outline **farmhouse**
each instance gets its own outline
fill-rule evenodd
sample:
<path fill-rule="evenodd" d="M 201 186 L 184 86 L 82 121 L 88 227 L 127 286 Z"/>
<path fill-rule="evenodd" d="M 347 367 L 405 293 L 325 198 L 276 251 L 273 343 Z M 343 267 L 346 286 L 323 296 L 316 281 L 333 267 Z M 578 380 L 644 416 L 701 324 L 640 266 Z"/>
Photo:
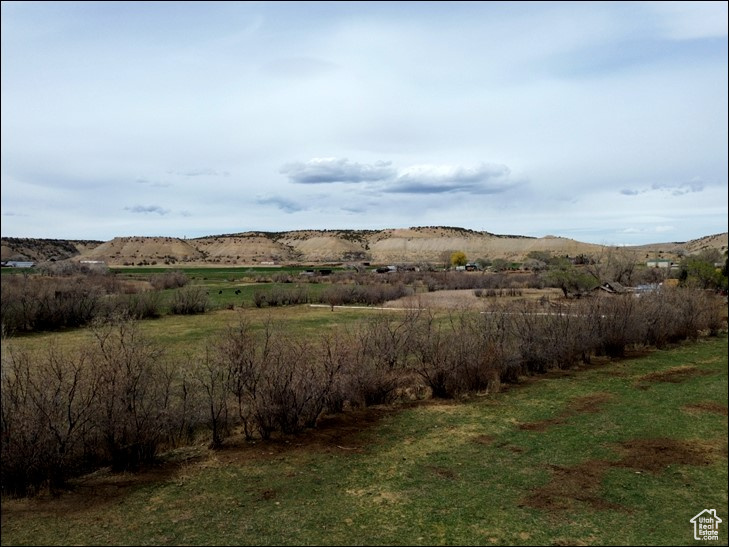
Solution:
<path fill-rule="evenodd" d="M 631 290 L 628 288 L 617 282 L 604 282 L 604 283 L 594 288 L 594 291 L 604 291 L 611 294 L 618 294 L 629 293 Z"/>

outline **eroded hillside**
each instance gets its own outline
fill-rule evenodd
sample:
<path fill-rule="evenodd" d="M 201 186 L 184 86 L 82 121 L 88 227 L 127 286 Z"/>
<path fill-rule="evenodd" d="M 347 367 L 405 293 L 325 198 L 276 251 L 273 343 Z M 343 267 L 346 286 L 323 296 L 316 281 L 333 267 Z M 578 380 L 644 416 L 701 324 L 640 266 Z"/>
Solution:
<path fill-rule="evenodd" d="M 531 251 L 547 252 L 553 255 L 574 256 L 582 254 L 596 256 L 610 251 L 607 247 L 556 236 L 534 237 L 495 234 L 452 227 L 416 227 L 400 229 L 370 230 L 305 230 L 282 232 L 250 232 L 186 239 L 167 237 L 119 237 L 107 242 L 3 238 L 2 243 L 2 260 L 56 260 L 74 257 L 79 260 L 99 260 L 113 266 L 132 265 L 240 265 L 302 263 L 356 263 L 369 262 L 377 264 L 416 263 L 446 263 L 452 251 L 463 251 L 470 261 L 499 258 L 511 261 L 523 261 Z M 716 249 L 725 254 L 728 248 L 728 232 L 685 242 L 672 242 L 620 248 L 621 253 L 633 253 L 638 261 L 650 257 L 677 259 L 683 254 L 697 253 L 709 249 Z"/>

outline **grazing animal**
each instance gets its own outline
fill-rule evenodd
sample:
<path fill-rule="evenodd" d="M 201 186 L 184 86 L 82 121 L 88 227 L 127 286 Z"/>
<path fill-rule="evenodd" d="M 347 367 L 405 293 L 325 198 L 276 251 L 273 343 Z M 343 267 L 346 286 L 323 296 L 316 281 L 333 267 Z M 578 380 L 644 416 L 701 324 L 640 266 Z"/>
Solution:
<path fill-rule="evenodd" d="M 218 295 L 222 294 L 222 290 L 219 290 L 218 294 L 220 294 Z"/>

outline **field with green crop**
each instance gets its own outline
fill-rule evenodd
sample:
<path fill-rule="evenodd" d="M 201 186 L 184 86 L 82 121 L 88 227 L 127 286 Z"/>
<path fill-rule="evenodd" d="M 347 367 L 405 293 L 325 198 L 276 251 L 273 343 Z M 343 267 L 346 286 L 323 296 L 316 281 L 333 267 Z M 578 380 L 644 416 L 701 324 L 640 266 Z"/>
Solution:
<path fill-rule="evenodd" d="M 106 469 L 72 482 L 72 489 L 57 498 L 2 500 L 2 545 L 625 545 L 728 545 L 728 338 L 724 336 L 617 361 L 601 359 L 588 366 L 527 379 L 496 394 L 459 401 L 432 400 L 393 407 L 378 406 L 324 418 L 316 429 L 266 442 L 229 438 L 222 450 L 210 451 L 205 443 L 166 454 L 160 465 L 137 474 L 112 474 Z M 239 311 L 221 311 L 203 316 L 183 334 L 164 322 L 181 321 L 173 316 L 145 324 L 173 338 L 202 337 L 212 323 L 229 321 Z M 717 541 L 694 540 L 691 518 L 705 509 L 715 509 L 722 520 Z M 346 312 L 298 308 L 271 314 L 302 315 L 302 330 L 311 321 L 320 329 Z"/>

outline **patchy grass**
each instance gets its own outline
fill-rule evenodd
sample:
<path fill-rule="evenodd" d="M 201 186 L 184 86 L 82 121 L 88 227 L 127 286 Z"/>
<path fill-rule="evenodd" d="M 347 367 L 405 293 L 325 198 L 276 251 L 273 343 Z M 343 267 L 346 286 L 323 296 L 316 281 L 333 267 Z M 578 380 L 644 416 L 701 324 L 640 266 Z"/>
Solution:
<path fill-rule="evenodd" d="M 285 326 L 288 333 L 316 336 L 321 333 L 325 333 L 337 326 L 353 325 L 361 320 L 383 312 L 364 308 L 337 309 L 333 311 L 328 307 L 311 307 L 306 305 L 284 307 L 218 309 L 199 315 L 167 315 L 156 319 L 140 320 L 138 325 L 145 335 L 165 348 L 165 355 L 174 358 L 181 356 L 191 356 L 204 351 L 206 343 L 242 319 L 249 320 L 254 328 L 260 328 L 266 320 Z M 91 336 L 91 328 L 79 328 L 53 332 L 21 334 L 8 340 L 8 344 L 28 349 L 43 350 L 52 341 L 62 349 L 80 348 Z"/>
<path fill-rule="evenodd" d="M 627 545 L 728 545 L 728 342 L 726 336 L 623 361 L 598 364 L 565 374 L 534 378 L 494 396 L 477 397 L 465 402 L 432 401 L 395 409 L 386 407 L 362 410 L 325 419 L 317 430 L 277 441 L 252 443 L 232 440 L 226 448 L 214 453 L 202 447 L 191 448 L 145 476 L 98 474 L 80 480 L 75 490 L 56 499 L 3 500 L 3 545 Z M 691 518 L 704 509 L 715 509 L 722 520 L 719 542 L 694 541 Z M 697 370 L 679 380 L 672 372 Z M 530 424 L 543 424 L 543 428 L 523 428 Z"/>

